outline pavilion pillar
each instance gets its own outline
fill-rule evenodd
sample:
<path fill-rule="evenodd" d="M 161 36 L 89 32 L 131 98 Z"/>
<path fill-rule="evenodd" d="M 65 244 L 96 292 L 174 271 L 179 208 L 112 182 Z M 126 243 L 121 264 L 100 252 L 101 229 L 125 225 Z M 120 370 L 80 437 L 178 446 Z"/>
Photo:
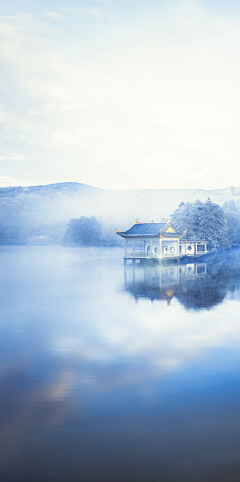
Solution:
<path fill-rule="evenodd" d="M 145 256 L 147 253 L 147 242 L 148 241 L 144 240 L 144 250 Z"/>
<path fill-rule="evenodd" d="M 150 239 L 150 249 L 151 255 L 153 252 L 152 243 L 152 239 Z"/>
<path fill-rule="evenodd" d="M 127 262 L 126 258 L 124 261 L 124 278 L 125 288 L 127 285 L 127 270 L 126 268 Z"/>
<path fill-rule="evenodd" d="M 133 239 L 133 256 L 135 256 L 135 239 Z"/>
<path fill-rule="evenodd" d="M 125 257 L 127 254 L 127 240 L 125 237 Z"/>

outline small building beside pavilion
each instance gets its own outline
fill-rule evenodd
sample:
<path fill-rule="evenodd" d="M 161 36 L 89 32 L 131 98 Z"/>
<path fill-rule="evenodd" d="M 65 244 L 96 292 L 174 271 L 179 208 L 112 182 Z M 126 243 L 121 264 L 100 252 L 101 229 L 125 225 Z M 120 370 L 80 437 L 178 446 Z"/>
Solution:
<path fill-rule="evenodd" d="M 135 223 L 129 230 L 121 232 L 117 230 L 116 231 L 118 235 L 125 239 L 125 246 L 124 259 L 141 259 L 146 258 L 167 259 L 178 259 L 186 256 L 197 257 L 206 254 L 207 250 L 206 242 L 201 240 L 195 240 L 187 239 L 186 236 L 187 230 L 182 232 L 175 229 L 170 219 L 166 222 L 154 223 L 139 223 L 137 219 Z"/>

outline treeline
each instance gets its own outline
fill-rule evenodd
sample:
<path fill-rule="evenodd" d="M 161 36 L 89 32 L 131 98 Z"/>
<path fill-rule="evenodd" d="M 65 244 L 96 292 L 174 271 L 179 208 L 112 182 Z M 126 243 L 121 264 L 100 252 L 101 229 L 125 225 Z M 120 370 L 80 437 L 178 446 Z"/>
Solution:
<path fill-rule="evenodd" d="M 240 202 L 229 201 L 224 203 L 222 208 L 217 204 L 208 199 L 205 203 L 198 200 L 193 203 L 181 203 L 171 216 L 172 222 L 177 230 L 182 231 L 187 230 L 186 235 L 187 239 L 206 241 L 208 250 L 213 251 L 226 250 L 230 249 L 233 245 L 240 245 Z M 66 246 L 76 246 L 80 245 L 91 246 L 106 246 L 119 244 L 120 241 L 113 230 L 110 232 L 104 232 L 103 226 L 94 216 L 90 217 L 81 216 L 80 218 L 70 220 L 63 241 Z"/>
<path fill-rule="evenodd" d="M 61 244 L 66 228 L 66 223 L 54 223 L 50 225 L 45 224 L 41 224 L 36 226 L 18 225 L 14 226 L 13 222 L 11 226 L 11 217 L 7 223 L 0 220 L 0 245 L 17 244 Z"/>
<path fill-rule="evenodd" d="M 172 216 L 172 221 L 175 227 L 180 230 L 188 229 L 186 234 L 187 238 L 203 240 L 207 241 L 208 249 L 213 251 L 220 250 L 225 250 L 229 249 L 233 246 L 240 246 L 240 202 L 232 200 L 225 202 L 221 208 L 219 205 L 214 203 L 209 199 L 205 202 L 197 201 L 193 203 L 181 203 Z"/>
<path fill-rule="evenodd" d="M 208 250 L 225 250 L 230 249 L 233 243 L 228 223 L 227 217 L 224 210 L 219 205 L 214 203 L 209 198 L 205 203 L 198 200 L 193 203 L 181 203 L 179 207 L 175 211 L 172 217 L 172 224 L 180 231 L 187 230 L 186 237 L 193 240 L 202 240 L 207 242 Z"/>
<path fill-rule="evenodd" d="M 79 219 L 71 219 L 67 227 L 63 241 L 64 244 L 68 246 L 75 246 L 79 245 L 92 246 L 96 246 L 100 244 L 101 236 L 101 226 L 97 219 L 93 216 L 89 218 L 82 215 Z"/>
<path fill-rule="evenodd" d="M 66 246 L 104 246 L 119 245 L 119 237 L 116 236 L 115 231 L 108 232 L 108 229 L 104 226 L 97 220 L 95 216 L 88 217 L 82 216 L 79 218 L 71 219 L 67 227 L 63 240 L 63 244 Z"/>
<path fill-rule="evenodd" d="M 240 202 L 238 199 L 236 202 L 233 200 L 232 200 L 225 202 L 223 205 L 223 209 L 226 216 L 229 230 L 229 235 L 234 246 L 235 245 L 240 245 Z"/>
<path fill-rule="evenodd" d="M 106 246 L 119 245 L 123 242 L 120 237 L 115 234 L 114 225 L 116 221 L 124 228 L 130 227 L 132 218 L 137 217 L 138 211 L 129 216 L 129 213 L 122 213 L 122 220 L 117 216 L 112 219 L 111 214 L 103 216 L 97 214 L 74 217 L 75 212 L 84 211 L 83 207 L 73 207 L 67 196 L 65 200 L 66 207 L 65 220 L 62 214 L 62 206 L 57 210 L 57 203 L 62 197 L 50 199 L 46 197 L 20 194 L 17 198 L 12 199 L 4 198 L 0 199 L 0 244 L 63 244 L 67 246 Z M 235 246 L 240 246 L 240 201 L 228 200 L 221 207 L 209 199 L 205 202 L 200 201 L 181 203 L 171 216 L 172 222 L 177 229 L 182 231 L 187 229 L 187 238 L 205 240 L 209 250 L 225 250 Z M 159 214 L 159 220 L 163 215 Z M 71 215 L 67 214 L 69 209 Z"/>

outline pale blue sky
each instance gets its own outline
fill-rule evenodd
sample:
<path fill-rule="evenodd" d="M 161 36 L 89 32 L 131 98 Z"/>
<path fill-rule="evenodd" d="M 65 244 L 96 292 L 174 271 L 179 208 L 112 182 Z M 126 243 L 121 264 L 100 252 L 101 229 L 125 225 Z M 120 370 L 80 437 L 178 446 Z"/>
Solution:
<path fill-rule="evenodd" d="M 235 1 L 160 1 L 156 0 L 36 1 L 10 1 L 0 3 L 0 64 L 1 68 L 0 123 L 1 140 L 0 149 L 0 185 L 28 185 L 70 181 L 76 181 L 110 189 L 141 188 L 210 188 L 240 185 L 240 3 Z"/>

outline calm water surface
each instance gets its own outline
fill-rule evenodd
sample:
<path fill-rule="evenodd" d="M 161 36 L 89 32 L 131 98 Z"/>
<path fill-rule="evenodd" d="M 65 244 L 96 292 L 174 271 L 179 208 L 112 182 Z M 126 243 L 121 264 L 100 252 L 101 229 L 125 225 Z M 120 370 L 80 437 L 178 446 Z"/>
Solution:
<path fill-rule="evenodd" d="M 33 247 L 0 247 L 0 308 L 1 312 L 0 337 L 0 482 L 66 482 L 176 482 L 183 481 L 228 482 L 240 480 L 240 252 L 236 250 L 201 262 L 161 266 L 138 263 L 124 266 L 121 249 L 98 249 Z"/>

